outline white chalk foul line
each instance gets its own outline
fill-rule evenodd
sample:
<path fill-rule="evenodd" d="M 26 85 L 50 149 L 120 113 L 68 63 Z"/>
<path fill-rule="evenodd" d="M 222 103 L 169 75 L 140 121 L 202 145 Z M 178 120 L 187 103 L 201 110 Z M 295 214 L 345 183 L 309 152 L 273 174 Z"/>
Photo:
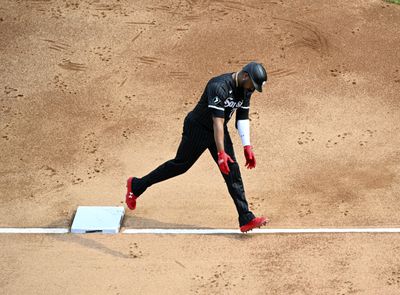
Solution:
<path fill-rule="evenodd" d="M 0 234 L 8 234 L 6 233 L 13 234 L 61 234 L 68 233 L 70 229 L 66 228 L 0 228 Z"/>
<path fill-rule="evenodd" d="M 259 229 L 257 228 L 247 232 L 253 234 L 280 234 L 303 233 L 400 233 L 400 228 L 307 228 L 299 229 L 301 228 L 293 229 Z M 244 234 L 238 229 L 126 229 L 121 233 L 128 234 Z"/>
<path fill-rule="evenodd" d="M 266 229 L 262 229 L 256 228 L 245 234 L 284 234 L 319 233 L 400 233 L 400 228 L 296 228 L 292 229 L 288 228 Z M 124 234 L 189 234 L 196 235 L 219 234 L 244 234 L 238 229 L 165 229 L 150 228 L 146 229 L 126 229 L 121 232 Z M 64 234 L 70 232 L 69 228 L 0 228 L 0 234 Z"/>

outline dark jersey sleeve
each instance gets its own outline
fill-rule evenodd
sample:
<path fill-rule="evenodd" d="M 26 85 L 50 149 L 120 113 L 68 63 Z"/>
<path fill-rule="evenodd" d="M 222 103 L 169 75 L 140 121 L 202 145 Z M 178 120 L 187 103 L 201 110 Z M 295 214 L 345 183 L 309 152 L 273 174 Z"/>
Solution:
<path fill-rule="evenodd" d="M 228 97 L 228 92 L 226 88 L 222 85 L 218 83 L 215 83 L 210 85 L 208 92 L 208 108 L 210 108 L 213 116 L 218 117 L 224 118 L 225 117 L 224 106 L 224 102 L 227 97 Z"/>
<path fill-rule="evenodd" d="M 237 122 L 238 120 L 242 120 L 249 119 L 250 100 L 250 98 L 252 94 L 252 92 L 247 92 L 243 101 L 243 103 L 241 107 L 239 107 L 236 111 L 235 122 L 235 126 L 237 129 Z"/>

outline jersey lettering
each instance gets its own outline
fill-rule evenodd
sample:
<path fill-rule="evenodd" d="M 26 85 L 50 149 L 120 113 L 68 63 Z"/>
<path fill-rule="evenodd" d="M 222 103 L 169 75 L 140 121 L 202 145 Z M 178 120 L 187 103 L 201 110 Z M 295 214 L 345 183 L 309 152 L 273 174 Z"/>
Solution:
<path fill-rule="evenodd" d="M 232 97 L 228 97 L 225 101 L 224 103 L 224 107 L 226 108 L 228 107 L 232 108 L 236 108 L 240 107 L 243 103 L 243 101 L 239 101 L 237 102 L 233 101 L 233 98 Z"/>

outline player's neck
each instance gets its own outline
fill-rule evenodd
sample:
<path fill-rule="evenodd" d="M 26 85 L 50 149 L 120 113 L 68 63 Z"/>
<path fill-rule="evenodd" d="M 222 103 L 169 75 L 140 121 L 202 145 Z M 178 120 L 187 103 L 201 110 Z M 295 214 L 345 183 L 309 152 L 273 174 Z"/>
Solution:
<path fill-rule="evenodd" d="M 234 72 L 232 76 L 236 87 L 237 88 L 241 87 L 240 82 L 240 80 L 238 76 L 239 76 L 239 72 Z"/>

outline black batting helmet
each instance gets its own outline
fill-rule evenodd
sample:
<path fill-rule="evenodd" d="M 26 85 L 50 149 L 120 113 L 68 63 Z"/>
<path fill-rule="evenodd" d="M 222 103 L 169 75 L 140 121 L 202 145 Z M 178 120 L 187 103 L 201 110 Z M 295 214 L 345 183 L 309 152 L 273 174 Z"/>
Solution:
<path fill-rule="evenodd" d="M 253 62 L 249 63 L 243 67 L 243 71 L 248 73 L 252 81 L 254 86 L 257 91 L 262 92 L 262 87 L 267 80 L 267 73 L 265 69 L 261 63 Z"/>

